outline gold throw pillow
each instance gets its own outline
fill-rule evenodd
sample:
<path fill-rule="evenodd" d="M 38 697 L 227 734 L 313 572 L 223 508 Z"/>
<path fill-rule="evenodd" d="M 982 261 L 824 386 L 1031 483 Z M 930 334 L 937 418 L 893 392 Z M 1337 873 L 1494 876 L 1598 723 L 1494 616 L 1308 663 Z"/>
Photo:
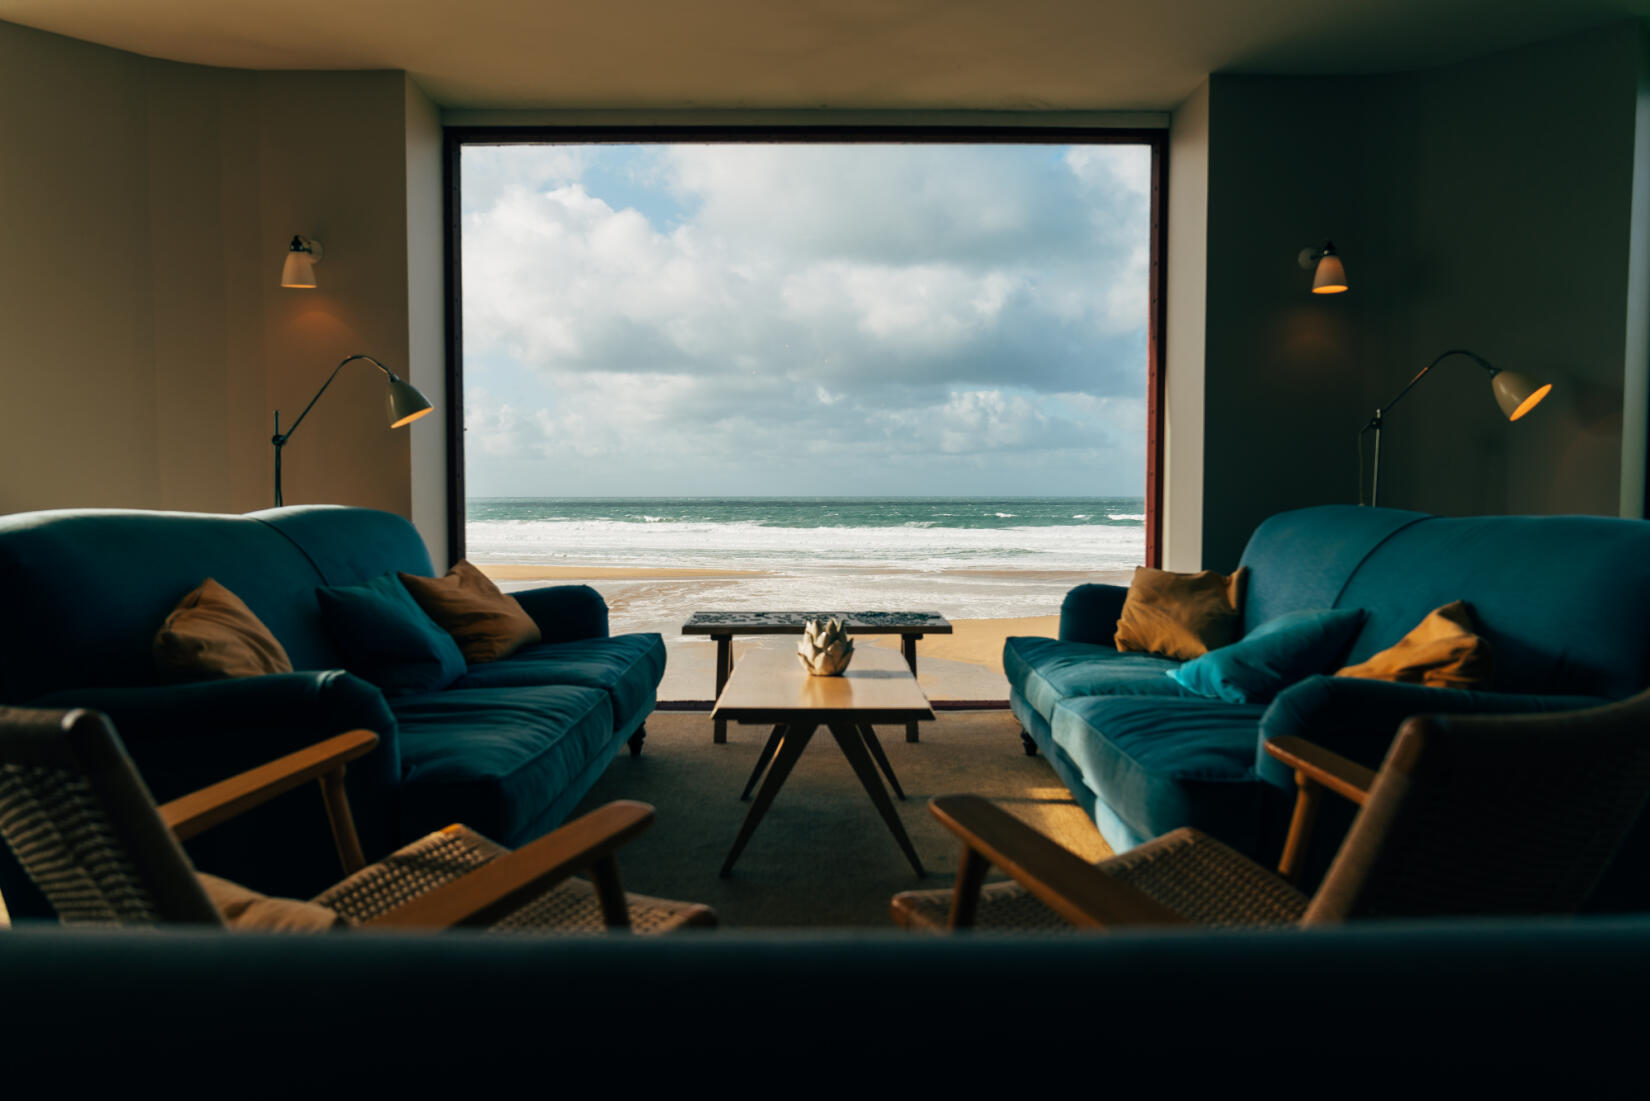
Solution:
<path fill-rule="evenodd" d="M 241 599 L 210 577 L 180 600 L 153 638 L 152 649 L 157 667 L 163 672 L 187 681 L 252 676 L 292 672 L 293 666 L 283 647 Z"/>
<path fill-rule="evenodd" d="M 1476 633 L 1478 627 L 1470 605 L 1463 601 L 1457 601 L 1434 610 L 1396 644 L 1359 664 L 1343 668 L 1335 675 L 1452 688 L 1487 688 L 1493 679 L 1493 657 L 1490 643 Z"/>
<path fill-rule="evenodd" d="M 1116 629 L 1115 639 L 1117 650 L 1147 652 L 1187 661 L 1235 641 L 1241 629 L 1242 594 L 1248 567 L 1241 567 L 1229 576 L 1210 571 L 1177 573 L 1146 567 L 1136 567 Z"/>
<path fill-rule="evenodd" d="M 523 646 L 539 642 L 542 636 L 537 625 L 514 598 L 501 592 L 492 581 L 466 560 L 460 560 L 442 578 L 426 578 L 404 573 L 397 574 L 402 583 L 428 615 L 455 639 L 467 663 L 475 664 L 499 660 Z"/>

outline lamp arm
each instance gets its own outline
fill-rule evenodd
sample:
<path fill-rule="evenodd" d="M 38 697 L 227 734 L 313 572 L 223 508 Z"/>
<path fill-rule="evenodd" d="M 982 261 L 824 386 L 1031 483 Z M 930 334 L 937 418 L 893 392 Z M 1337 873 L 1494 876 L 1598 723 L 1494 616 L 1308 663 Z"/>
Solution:
<path fill-rule="evenodd" d="M 285 444 L 291 435 L 301 423 L 344 366 L 355 360 L 366 360 L 378 367 L 392 381 L 400 380 L 383 364 L 370 355 L 362 354 L 354 354 L 341 361 L 284 434 L 279 431 L 279 410 L 276 411 L 276 432 L 272 442 L 278 449 Z"/>
<path fill-rule="evenodd" d="M 1472 351 L 1465 349 L 1450 349 L 1440 354 L 1413 377 L 1406 384 L 1386 405 L 1378 409 L 1369 421 L 1363 427 L 1359 433 L 1380 430 L 1385 414 L 1398 404 L 1430 371 L 1446 358 L 1455 355 L 1463 355 L 1475 361 L 1487 371 L 1492 378 L 1500 373 L 1500 369 L 1494 366 Z"/>

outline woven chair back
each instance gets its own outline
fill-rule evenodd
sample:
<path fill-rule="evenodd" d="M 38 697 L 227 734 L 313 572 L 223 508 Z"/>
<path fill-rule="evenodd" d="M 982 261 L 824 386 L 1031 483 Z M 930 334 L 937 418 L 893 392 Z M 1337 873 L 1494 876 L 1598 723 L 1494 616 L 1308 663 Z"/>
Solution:
<path fill-rule="evenodd" d="M 1405 722 L 1362 809 L 1304 917 L 1304 925 L 1349 919 L 1438 915 L 1531 915 L 1576 913 L 1606 871 L 1650 800 L 1650 691 L 1620 703 L 1568 713 L 1416 717 Z"/>
<path fill-rule="evenodd" d="M 204 893 L 188 859 L 160 817 L 151 796 L 105 716 L 85 710 L 53 711 L 0 708 L 0 836 L 66 924 L 141 925 L 176 922 L 222 925 L 221 916 Z"/>

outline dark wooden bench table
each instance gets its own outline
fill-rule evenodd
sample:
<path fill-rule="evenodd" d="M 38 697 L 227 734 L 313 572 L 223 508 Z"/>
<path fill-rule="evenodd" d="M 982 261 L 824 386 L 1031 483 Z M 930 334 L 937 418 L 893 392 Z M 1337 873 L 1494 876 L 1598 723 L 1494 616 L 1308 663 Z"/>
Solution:
<path fill-rule="evenodd" d="M 719 699 L 733 670 L 734 662 L 732 640 L 735 635 L 803 634 L 806 621 L 815 618 L 838 618 L 849 634 L 899 634 L 902 638 L 902 653 L 912 674 L 917 672 L 916 644 L 925 634 L 952 634 L 954 628 L 944 616 L 930 612 L 895 612 L 883 611 L 831 612 L 710 610 L 694 612 L 682 627 L 682 634 L 709 636 L 717 642 L 715 695 Z M 714 723 L 713 742 L 725 743 L 727 720 L 718 717 Z M 906 723 L 906 741 L 918 742 L 917 723 Z"/>

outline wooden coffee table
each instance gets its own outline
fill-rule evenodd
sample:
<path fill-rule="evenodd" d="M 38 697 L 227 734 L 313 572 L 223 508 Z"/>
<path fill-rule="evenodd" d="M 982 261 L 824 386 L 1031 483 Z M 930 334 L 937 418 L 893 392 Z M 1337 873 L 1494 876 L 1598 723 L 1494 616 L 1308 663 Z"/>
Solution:
<path fill-rule="evenodd" d="M 805 672 L 795 654 L 762 650 L 747 656 L 727 682 L 712 713 L 716 719 L 745 724 L 773 724 L 772 731 L 741 797 L 747 798 L 760 777 L 761 785 L 720 872 L 726 878 L 818 727 L 826 726 L 918 876 L 926 874 L 877 771 L 879 767 L 902 801 L 905 797 L 871 724 L 931 721 L 935 715 L 902 656 L 890 650 L 871 647 L 856 650 L 850 666 L 842 676 L 816 677 Z"/>
<path fill-rule="evenodd" d="M 837 612 L 735 611 L 707 610 L 694 612 L 681 628 L 684 635 L 707 635 L 717 642 L 715 693 L 720 698 L 734 665 L 732 642 L 734 635 L 803 634 L 806 621 L 812 618 L 838 618 L 849 634 L 901 634 L 902 652 L 911 672 L 917 673 L 916 643 L 926 634 L 952 634 L 954 628 L 941 614 L 928 612 L 891 612 L 883 611 Z M 718 744 L 726 742 L 726 720 L 713 722 L 713 741 Z M 906 723 L 906 741 L 915 743 L 918 739 L 916 722 Z"/>

